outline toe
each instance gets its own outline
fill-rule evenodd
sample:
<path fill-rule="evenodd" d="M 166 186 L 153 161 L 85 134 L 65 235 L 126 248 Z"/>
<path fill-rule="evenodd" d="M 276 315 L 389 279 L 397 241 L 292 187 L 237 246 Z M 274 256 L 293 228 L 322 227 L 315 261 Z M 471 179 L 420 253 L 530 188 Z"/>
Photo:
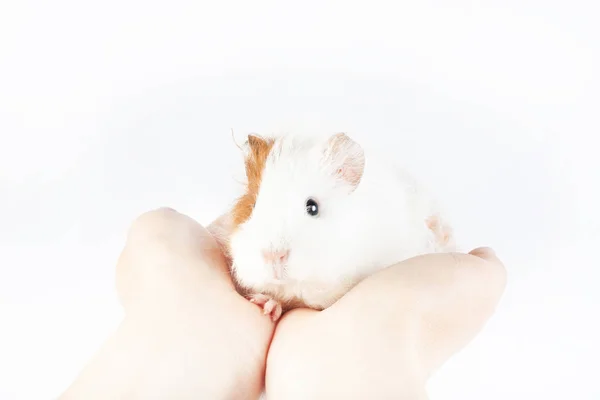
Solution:
<path fill-rule="evenodd" d="M 276 308 L 277 304 L 274 300 L 271 299 L 266 302 L 263 307 L 263 311 L 265 315 L 272 314 L 273 310 Z"/>
<path fill-rule="evenodd" d="M 252 303 L 262 306 L 266 304 L 270 299 L 268 296 L 261 294 L 254 294 L 250 296 L 249 299 Z"/>
<path fill-rule="evenodd" d="M 281 317 L 282 313 L 282 308 L 280 304 L 277 304 L 271 314 L 272 319 L 274 322 L 276 321 Z"/>

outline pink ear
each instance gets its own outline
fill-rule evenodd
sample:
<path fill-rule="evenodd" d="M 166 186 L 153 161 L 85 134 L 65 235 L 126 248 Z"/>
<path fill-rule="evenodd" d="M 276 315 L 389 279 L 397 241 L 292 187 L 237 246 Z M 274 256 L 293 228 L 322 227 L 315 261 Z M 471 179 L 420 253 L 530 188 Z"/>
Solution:
<path fill-rule="evenodd" d="M 365 163 L 364 151 L 360 145 L 343 133 L 338 133 L 330 137 L 326 151 L 325 159 L 328 165 L 333 169 L 333 173 L 340 179 L 355 189 L 361 181 L 363 175 Z"/>

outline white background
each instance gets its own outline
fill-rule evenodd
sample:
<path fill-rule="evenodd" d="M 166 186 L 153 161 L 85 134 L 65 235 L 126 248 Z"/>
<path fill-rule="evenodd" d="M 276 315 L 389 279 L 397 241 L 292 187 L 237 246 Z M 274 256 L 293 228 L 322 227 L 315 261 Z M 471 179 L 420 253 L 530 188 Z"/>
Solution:
<path fill-rule="evenodd" d="M 239 189 L 240 159 L 229 129 L 241 140 L 247 132 L 344 131 L 362 142 L 379 147 L 433 186 L 454 218 L 459 237 L 466 250 L 479 245 L 493 245 L 509 269 L 509 287 L 496 315 L 472 344 L 450 361 L 430 382 L 431 399 L 600 399 L 598 379 L 600 297 L 597 293 L 600 263 L 593 253 L 600 240 L 598 136 L 600 132 L 600 48 L 599 7 L 594 2 L 505 0 L 501 1 L 338 2 L 328 1 L 276 2 L 38 1 L 4 1 L 0 3 L 0 399 L 48 399 L 60 394 L 123 316 L 114 294 L 114 266 L 130 221 L 144 210 L 168 205 L 207 223 L 227 207 Z"/>

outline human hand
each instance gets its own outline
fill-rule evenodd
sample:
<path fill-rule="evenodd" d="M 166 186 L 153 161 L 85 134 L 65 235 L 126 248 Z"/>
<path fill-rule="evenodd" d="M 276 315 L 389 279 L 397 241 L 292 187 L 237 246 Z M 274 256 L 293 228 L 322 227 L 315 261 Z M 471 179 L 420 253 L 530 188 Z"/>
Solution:
<path fill-rule="evenodd" d="M 267 355 L 266 380 L 269 399 L 290 398 L 386 398 L 400 396 L 413 399 L 425 398 L 424 384 L 430 373 L 473 337 L 491 314 L 504 288 L 505 272 L 500 262 L 493 256 L 481 250 L 469 255 L 429 255 L 409 260 L 380 272 L 365 280 L 326 311 L 297 310 L 289 312 L 280 322 L 270 348 L 274 325 L 254 305 L 235 292 L 221 249 L 209 231 L 217 236 L 226 229 L 226 219 L 220 218 L 206 230 L 191 219 L 172 210 L 161 209 L 144 214 L 133 223 L 117 267 L 117 289 L 127 316 L 117 331 L 60 399 L 153 398 L 176 398 L 255 399 L 261 391 Z"/>
<path fill-rule="evenodd" d="M 273 331 L 273 323 L 261 313 L 260 309 L 237 294 L 231 280 L 223 254 L 210 232 L 188 217 L 169 209 L 160 209 L 143 214 L 132 225 L 117 265 L 116 278 L 117 290 L 126 314 L 124 321 L 60 399 L 190 399 L 194 398 L 219 399 L 257 399 L 262 389 L 267 351 Z M 218 220 L 210 229 L 218 229 L 222 221 Z"/>
<path fill-rule="evenodd" d="M 427 400 L 425 387 L 429 376 L 451 356 L 473 339 L 493 313 L 506 285 L 506 272 L 501 262 L 490 249 L 480 248 L 468 254 L 431 254 L 410 259 L 379 272 L 363 281 L 332 306 L 321 312 L 304 309 L 292 310 L 282 317 L 277 327 L 269 350 L 266 375 L 266 389 L 269 399 L 398 399 Z"/>

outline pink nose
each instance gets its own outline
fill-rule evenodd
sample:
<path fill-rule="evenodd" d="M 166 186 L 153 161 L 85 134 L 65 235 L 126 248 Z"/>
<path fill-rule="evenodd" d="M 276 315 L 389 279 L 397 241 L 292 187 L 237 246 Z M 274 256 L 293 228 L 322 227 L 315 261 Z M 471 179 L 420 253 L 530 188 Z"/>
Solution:
<path fill-rule="evenodd" d="M 264 261 L 268 263 L 285 263 L 287 260 L 289 256 L 290 251 L 288 250 L 272 251 L 267 250 L 263 250 L 262 253 Z"/>

